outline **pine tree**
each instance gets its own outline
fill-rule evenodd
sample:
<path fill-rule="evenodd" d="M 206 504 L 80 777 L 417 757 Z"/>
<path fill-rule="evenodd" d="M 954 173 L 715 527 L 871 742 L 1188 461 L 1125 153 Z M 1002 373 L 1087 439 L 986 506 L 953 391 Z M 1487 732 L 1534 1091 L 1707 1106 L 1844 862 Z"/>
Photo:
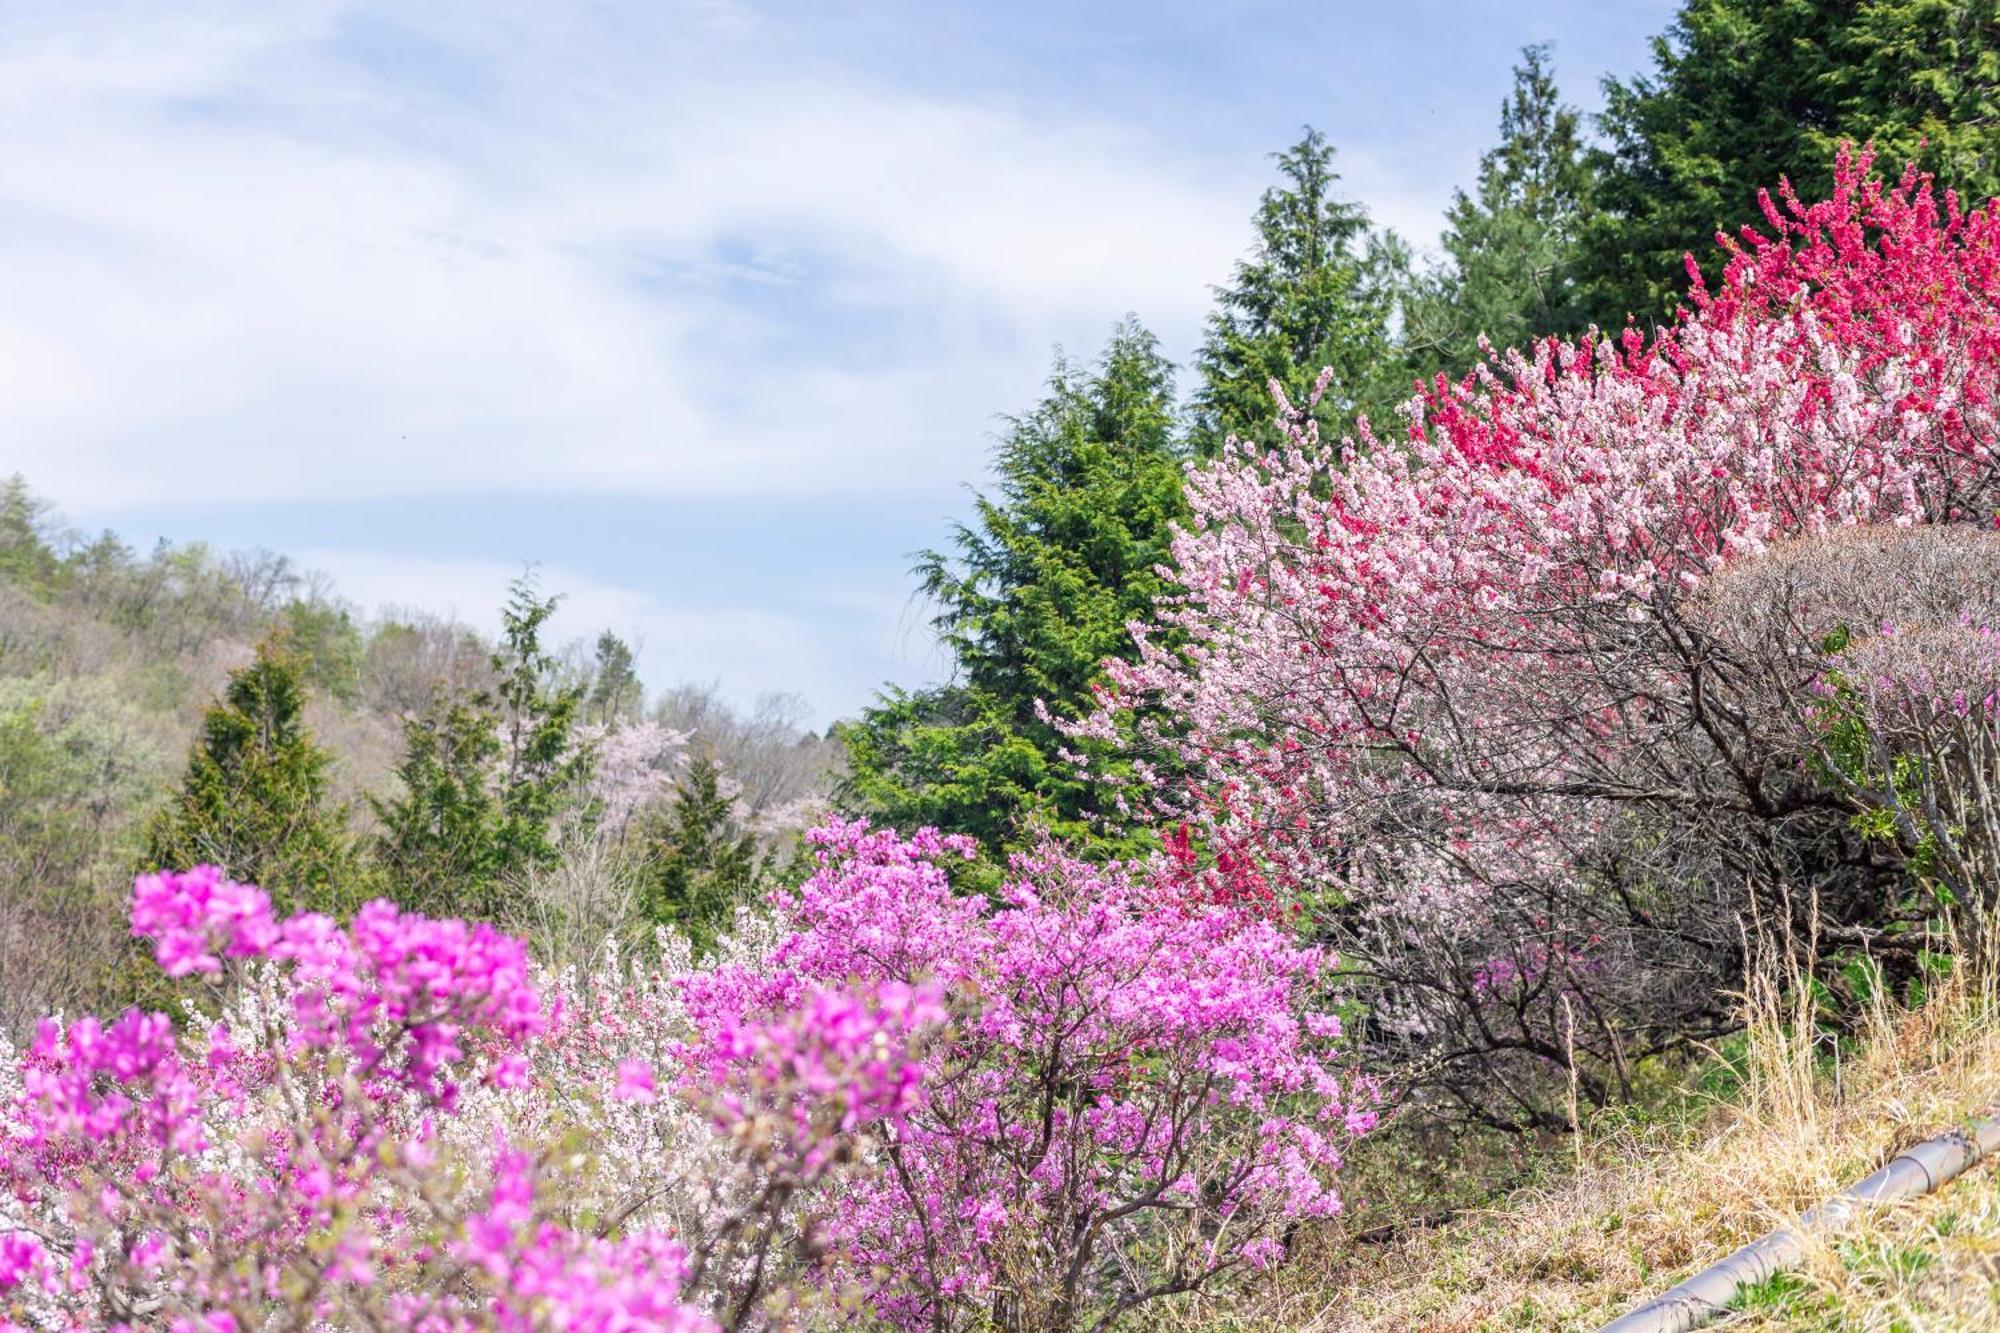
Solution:
<path fill-rule="evenodd" d="M 1501 109 L 1500 143 L 1481 158 L 1476 195 L 1456 192 L 1441 243 L 1448 259 L 1445 269 L 1431 276 L 1407 308 L 1403 339 L 1421 374 L 1462 374 L 1478 361 L 1481 335 L 1497 348 L 1519 346 L 1539 336 L 1579 333 L 1585 322 L 1575 287 L 1576 248 L 1590 181 L 1584 166 L 1579 112 L 1559 99 L 1547 44 L 1524 47 L 1511 94 Z"/>
<path fill-rule="evenodd" d="M 555 864 L 560 821 L 588 818 L 586 790 L 595 763 L 594 751 L 578 736 L 584 686 L 563 679 L 558 662 L 543 648 L 540 635 L 558 600 L 540 596 L 531 579 L 513 583 L 503 615 L 503 641 L 490 662 L 498 686 L 440 698 L 405 723 L 400 795 L 373 801 L 381 830 L 376 843 L 377 873 L 385 893 L 408 906 L 491 919 L 504 915 L 504 896 L 520 874 Z"/>
<path fill-rule="evenodd" d="M 1833 130 L 1814 134 L 1822 156 L 1830 159 L 1842 137 L 1872 140 L 1883 164 L 1892 168 L 1913 160 L 1971 204 L 2000 195 L 2000 7 L 1987 0 L 1866 0 L 1852 9 L 1826 73 L 1827 91 L 1835 110 Z"/>
<path fill-rule="evenodd" d="M 499 844 L 500 804 L 493 787 L 493 775 L 501 749 L 498 714 L 485 695 L 438 699 L 404 724 L 404 752 L 396 770 L 401 793 L 390 798 L 370 797 L 380 828 L 375 847 L 375 869 L 383 894 L 408 907 L 440 915 L 461 912 L 490 919 L 499 905 L 496 889 L 510 867 Z"/>
<path fill-rule="evenodd" d="M 306 695 L 299 662 L 268 640 L 251 664 L 231 674 L 224 697 L 208 710 L 179 793 L 152 821 L 147 833 L 143 869 L 183 869 L 203 863 L 219 865 L 235 879 L 263 886 L 281 910 L 308 909 L 339 913 L 354 907 L 361 893 L 343 809 L 329 799 L 330 754 L 317 746 L 301 717 Z"/>
<path fill-rule="evenodd" d="M 308 684 L 345 703 L 353 703 L 360 688 L 364 645 L 361 631 L 346 608 L 320 598 L 293 600 L 280 611 L 278 632 L 282 634 L 291 652 L 300 660 Z"/>
<path fill-rule="evenodd" d="M 1182 515 L 1181 476 L 1186 451 L 1175 438 L 1171 370 L 1150 334 L 1130 319 L 1119 326 L 1094 370 L 1058 358 L 1044 401 L 1010 424 L 995 457 L 998 486 L 976 500 L 974 523 L 956 527 L 948 552 L 924 552 L 915 571 L 936 610 L 933 624 L 955 667 L 951 683 L 917 693 L 890 690 L 857 721 L 839 728 L 850 768 L 840 795 L 850 808 L 902 829 L 928 824 L 976 835 L 992 850 L 1014 844 L 1033 819 L 1079 839 L 1097 836 L 1103 785 L 1081 783 L 1058 753 L 1064 741 L 1040 715 L 1037 700 L 1059 717 L 1085 711 L 1104 659 L 1133 652 L 1127 624 L 1148 614 L 1160 584 L 1154 569 L 1167 559 L 1170 524 Z"/>
<path fill-rule="evenodd" d="M 1942 185 L 1978 202 L 2000 192 L 2000 11 L 1988 0 L 1685 0 L 1670 30 L 1654 42 L 1654 71 L 1629 82 L 1606 80 L 1606 109 L 1598 119 L 1607 142 L 1589 156 L 1595 176 L 1594 215 L 1584 233 L 1583 274 L 1590 311 L 1604 327 L 1621 327 L 1628 312 L 1643 322 L 1667 317 L 1686 292 L 1685 254 L 1708 255 L 1715 233 L 1761 223 L 1756 192 L 1786 178 L 1807 198 L 1831 187 L 1835 151 L 1842 142 L 1877 144 L 1883 169 L 1895 174 L 1907 158 L 1940 173 Z"/>
<path fill-rule="evenodd" d="M 632 648 L 613 632 L 607 630 L 601 633 L 596 643 L 591 685 L 585 710 L 591 722 L 607 725 L 635 716 L 644 703 L 644 690 L 636 671 L 635 658 Z"/>
<path fill-rule="evenodd" d="M 558 854 L 552 834 L 555 822 L 580 801 L 594 768 L 595 754 L 578 734 L 586 686 L 563 678 L 560 663 L 542 646 L 541 633 L 561 598 L 541 596 L 531 576 L 514 582 L 502 613 L 503 631 L 500 648 L 493 660 L 502 727 L 502 774 L 500 780 L 500 843 L 508 866 L 551 865 Z"/>
<path fill-rule="evenodd" d="M 747 900 L 757 881 L 758 859 L 754 838 L 737 817 L 736 803 L 711 753 L 696 753 L 650 837 L 648 878 L 640 912 L 648 921 L 673 927 L 688 936 L 699 951 L 707 952 L 739 903 Z"/>
<path fill-rule="evenodd" d="M 1276 437 L 1269 383 L 1276 379 L 1294 403 L 1303 404 L 1323 367 L 1332 367 L 1334 376 L 1316 412 L 1329 439 L 1351 435 L 1355 414 L 1366 412 L 1378 430 L 1394 429 L 1394 406 L 1409 395 L 1412 376 L 1391 335 L 1397 308 L 1410 278 L 1408 249 L 1391 233 L 1373 234 L 1365 208 L 1335 195 L 1334 147 L 1310 126 L 1296 145 L 1274 156 L 1284 182 L 1265 190 L 1255 220 L 1257 244 L 1218 296 L 1196 364 L 1203 380 L 1194 400 L 1194 444 L 1201 455 L 1214 456 L 1228 435 L 1267 441 Z"/>
<path fill-rule="evenodd" d="M 31 491 L 24 477 L 17 473 L 0 482 L 0 581 L 11 583 L 36 596 L 47 597 L 61 569 L 61 560 L 47 537 L 51 505 Z"/>

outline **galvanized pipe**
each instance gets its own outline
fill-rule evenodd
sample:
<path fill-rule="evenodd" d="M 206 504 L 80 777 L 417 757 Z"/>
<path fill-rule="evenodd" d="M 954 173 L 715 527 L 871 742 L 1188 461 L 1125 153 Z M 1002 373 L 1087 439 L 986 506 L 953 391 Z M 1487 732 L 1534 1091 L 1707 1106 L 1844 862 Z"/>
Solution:
<path fill-rule="evenodd" d="M 1739 1291 L 1799 1265 L 1806 1253 L 1808 1235 L 1840 1228 L 1860 1207 L 1890 1203 L 1931 1193 L 2000 1148 L 2000 1119 L 1981 1119 L 1967 1129 L 1948 1132 L 1906 1150 L 1881 1169 L 1806 1213 L 1797 1228 L 1781 1228 L 1741 1248 L 1722 1260 L 1601 1328 L 1600 1333 L 1686 1333 L 1721 1315 Z"/>

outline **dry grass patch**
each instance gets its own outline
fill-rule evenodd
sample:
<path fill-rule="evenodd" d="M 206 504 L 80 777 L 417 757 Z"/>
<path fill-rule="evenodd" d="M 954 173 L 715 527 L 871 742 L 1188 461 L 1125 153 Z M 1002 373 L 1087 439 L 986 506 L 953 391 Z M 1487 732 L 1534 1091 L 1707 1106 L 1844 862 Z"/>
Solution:
<path fill-rule="evenodd" d="M 1916 1009 L 1876 1000 L 1849 1041 L 1837 1042 L 1812 1020 L 1806 988 L 1765 976 L 1747 988 L 1747 1034 L 1710 1070 L 1734 1085 L 1726 1097 L 1689 1091 L 1691 1114 L 1651 1122 L 1599 1123 L 1587 1129 L 1578 1168 L 1557 1184 L 1517 1191 L 1499 1204 L 1383 1245 L 1357 1245 L 1334 1229 L 1301 1239 L 1296 1263 L 1243 1291 L 1208 1296 L 1163 1312 L 1163 1326 L 1239 1331 L 1433 1330 L 1591 1329 L 1801 1213 L 1914 1143 L 2000 1106 L 2000 992 L 1984 967 L 1941 980 Z M 1989 1161 L 1926 1200 L 1882 1210 L 1818 1244 L 1806 1269 L 1752 1293 L 1730 1327 L 1930 1331 L 2000 1328 L 2000 1164 Z"/>

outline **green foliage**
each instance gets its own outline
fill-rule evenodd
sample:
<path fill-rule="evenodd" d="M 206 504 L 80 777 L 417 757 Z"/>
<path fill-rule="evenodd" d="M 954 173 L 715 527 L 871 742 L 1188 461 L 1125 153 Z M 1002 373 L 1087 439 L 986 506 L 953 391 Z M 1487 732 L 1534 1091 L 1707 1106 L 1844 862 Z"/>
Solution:
<path fill-rule="evenodd" d="M 30 491 L 24 478 L 17 472 L 0 485 L 0 579 L 15 584 L 36 595 L 45 595 L 51 590 L 60 569 L 60 560 L 47 538 L 48 504 Z"/>
<path fill-rule="evenodd" d="M 100 858 L 115 848 L 121 871 L 135 849 L 125 841 L 128 812 L 154 795 L 152 776 L 159 756 L 150 737 L 139 733 L 131 706 L 88 684 L 39 678 L 0 678 L 0 876 L 13 883 L 70 891 L 90 876 Z"/>
<path fill-rule="evenodd" d="M 1038 718 L 1019 725 L 1008 702 L 957 683 L 913 693 L 891 687 L 858 721 L 838 727 L 849 767 L 838 794 L 845 805 L 884 824 L 905 829 L 933 826 L 978 837 L 984 847 L 1001 848 L 1018 842 L 1031 819 L 1087 837 L 1081 818 L 1091 793 L 1075 780 L 1057 755 L 1057 738 Z"/>
<path fill-rule="evenodd" d="M 280 613 L 275 631 L 299 660 L 307 683 L 345 704 L 352 704 L 358 695 L 365 644 L 361 631 L 346 608 L 321 600 L 299 600 L 288 603 Z"/>
<path fill-rule="evenodd" d="M 1038 700 L 1059 717 L 1084 710 L 1104 659 L 1133 652 L 1127 624 L 1148 614 L 1160 584 L 1154 569 L 1167 559 L 1171 524 L 1183 514 L 1180 477 L 1185 455 L 1173 432 L 1172 375 L 1151 334 L 1130 319 L 1119 326 L 1094 370 L 1058 359 L 1045 400 L 1011 423 L 996 455 L 997 488 L 977 499 L 975 523 L 956 528 L 949 552 L 924 552 L 915 570 L 936 609 L 933 623 L 956 668 L 952 683 L 915 694 L 893 689 L 840 732 L 850 766 L 841 797 L 850 808 L 902 829 L 928 824 L 975 835 L 993 849 L 1016 844 L 1031 820 L 1086 840 L 1096 835 L 1093 818 L 1104 814 L 1102 785 L 1080 783 L 1058 753 L 1064 741 L 1040 715 Z"/>
<path fill-rule="evenodd" d="M 490 903 L 507 866 L 499 845 L 500 803 L 492 788 L 492 774 L 501 749 L 497 715 L 485 695 L 466 698 L 440 698 L 404 724 L 404 752 L 396 770 L 401 793 L 390 798 L 370 797 L 380 828 L 373 853 L 382 892 L 407 906 L 436 914 Z"/>
<path fill-rule="evenodd" d="M 2000 11 L 1985 0 L 1688 0 L 1667 33 L 1654 41 L 1654 72 L 1627 82 L 1605 81 L 1604 146 L 1592 152 L 1595 213 L 1584 230 L 1582 268 L 1587 306 L 1604 327 L 1621 327 L 1628 312 L 1644 321 L 1666 318 L 1687 286 L 1683 255 L 1703 255 L 1716 232 L 1761 222 L 1756 192 L 1785 176 L 1806 197 L 1829 189 L 1835 150 L 1844 141 L 1875 142 L 1889 170 L 1912 158 L 1966 197 L 1982 200 L 2000 192 Z"/>
<path fill-rule="evenodd" d="M 305 909 L 338 912 L 353 906 L 359 888 L 344 811 L 328 798 L 331 755 L 319 747 L 301 719 L 306 695 L 301 664 L 273 640 L 266 640 L 249 666 L 232 673 L 224 696 L 207 711 L 179 793 L 149 826 L 140 869 L 184 869 L 203 862 L 220 866 L 233 877 L 265 887 L 281 910 Z"/>
<path fill-rule="evenodd" d="M 1316 413 L 1328 439 L 1350 435 L 1355 414 L 1365 411 L 1380 431 L 1394 430 L 1393 407 L 1410 393 L 1411 373 L 1391 334 L 1399 302 L 1410 283 L 1408 250 L 1393 233 L 1373 234 L 1365 208 L 1335 196 L 1334 147 L 1316 130 L 1308 127 L 1299 143 L 1274 155 L 1283 182 L 1265 190 L 1255 220 L 1257 243 L 1218 296 L 1196 364 L 1202 380 L 1194 399 L 1194 443 L 1199 454 L 1213 457 L 1227 436 L 1273 441 L 1275 409 L 1267 386 L 1276 379 L 1294 403 L 1303 405 L 1322 368 L 1333 367 L 1333 377 Z"/>
<path fill-rule="evenodd" d="M 1589 189 L 1578 110 L 1560 101 L 1546 44 L 1527 46 L 1514 70 L 1514 87 L 1500 114 L 1500 143 L 1481 158 L 1476 194 L 1456 191 L 1441 242 L 1449 263 L 1422 283 L 1406 307 L 1403 340 L 1420 373 L 1461 375 L 1480 359 L 1479 340 L 1483 334 L 1496 348 L 1520 346 L 1536 337 L 1578 333 L 1585 323 L 1575 285 L 1576 246 Z"/>
<path fill-rule="evenodd" d="M 641 916 L 650 923 L 671 926 L 688 936 L 699 953 L 708 951 L 738 904 L 747 900 L 758 882 L 760 868 L 754 836 L 738 819 L 735 802 L 713 757 L 705 751 L 694 756 L 668 807 L 652 820 L 646 831 L 646 880 L 640 904 Z"/>
<path fill-rule="evenodd" d="M 513 583 L 503 617 L 503 638 L 490 664 L 498 685 L 438 699 L 406 721 L 403 756 L 397 770 L 402 792 L 388 799 L 371 798 L 381 828 L 374 855 L 383 891 L 412 907 L 490 919 L 504 918 L 506 894 L 526 871 L 551 868 L 558 859 L 557 830 L 564 819 L 588 819 L 586 792 L 595 754 L 579 735 L 584 686 L 564 680 L 558 663 L 541 644 L 542 629 L 558 604 L 525 578 Z"/>
<path fill-rule="evenodd" d="M 1916 755 L 1898 754 L 1884 758 L 1868 722 L 1863 698 L 1844 673 L 1832 669 L 1823 676 L 1828 693 L 1820 712 L 1821 739 L 1819 750 L 1809 761 L 1814 769 L 1838 783 L 1872 793 L 1874 801 L 1849 816 L 1849 827 L 1863 840 L 1902 849 L 1910 872 L 1942 908 L 1952 906 L 1952 893 L 1937 877 L 1942 850 L 1936 828 L 1926 821 L 1909 818 L 1908 812 L 1923 808 L 1927 801 L 1928 768 Z M 1827 653 L 1837 653 L 1851 641 L 1851 630 L 1842 624 L 1821 643 Z M 1962 833 L 1954 827 L 1952 837 Z"/>
<path fill-rule="evenodd" d="M 500 842 L 507 864 L 549 866 L 558 856 L 551 832 L 556 821 L 580 801 L 594 768 L 595 754 L 578 734 L 585 691 L 583 685 L 563 680 L 558 661 L 541 645 L 541 631 L 561 599 L 541 596 L 531 578 L 516 580 L 502 614 L 503 630 L 500 647 L 493 660 L 502 725 L 502 753 Z"/>
<path fill-rule="evenodd" d="M 2000 9 L 1987 0 L 1868 0 L 1836 9 L 1851 9 L 1824 77 L 1830 102 L 1838 109 L 1833 127 L 1812 132 L 1825 156 L 1845 137 L 1873 141 L 1884 162 L 1894 167 L 1913 160 L 1969 201 L 1980 202 L 2000 193 Z"/>
<path fill-rule="evenodd" d="M 146 719 L 100 681 L 0 676 L 0 1030 L 17 1032 L 39 1015 L 61 1008 L 76 1011 L 118 996 L 105 995 L 128 937 L 120 925 L 131 865 L 138 851 L 134 815 L 156 798 L 158 773 L 166 757 L 145 725 Z"/>
<path fill-rule="evenodd" d="M 633 649 L 617 635 L 607 629 L 600 634 L 596 644 L 591 683 L 584 711 L 591 722 L 601 725 L 634 719 L 644 704 L 644 689 L 637 674 Z"/>

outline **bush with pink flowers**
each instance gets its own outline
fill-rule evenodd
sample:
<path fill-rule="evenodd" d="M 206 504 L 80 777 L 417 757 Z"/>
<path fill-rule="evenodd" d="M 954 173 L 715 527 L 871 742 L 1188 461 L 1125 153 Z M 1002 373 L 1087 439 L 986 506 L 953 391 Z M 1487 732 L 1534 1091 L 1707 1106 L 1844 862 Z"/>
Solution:
<path fill-rule="evenodd" d="M 1311 1011 L 1321 959 L 1267 922 L 1226 907 L 1186 908 L 1136 874 L 1047 857 L 1021 866 L 1005 909 L 952 894 L 940 860 L 967 850 L 956 840 L 835 825 L 819 833 L 820 871 L 701 968 L 669 940 L 654 967 L 609 957 L 591 974 L 542 975 L 519 942 L 482 925 L 424 918 L 371 902 L 346 926 L 310 913 L 276 920 L 266 895 L 206 867 L 138 879 L 131 921 L 168 975 L 210 987 L 181 1026 L 162 1013 L 46 1021 L 30 1048 L 0 1066 L 0 1312 L 9 1326 L 222 1329 L 323 1324 L 434 1329 L 743 1329 L 869 1308 L 905 1327 L 962 1327 L 990 1314 L 1006 1327 L 1066 1328 L 1279 1256 L 1283 1221 L 1333 1213 L 1340 1148 L 1370 1117 L 1331 1062 L 1338 1024 Z"/>
<path fill-rule="evenodd" d="M 765 1030 L 782 1015 L 820 1013 L 828 995 L 859 983 L 874 993 L 934 997 L 946 1006 L 950 1026 L 921 1049 L 922 1093 L 875 1144 L 881 1167 L 855 1180 L 823 1225 L 832 1270 L 866 1291 L 875 1309 L 902 1328 L 1064 1329 L 1100 1325 L 1150 1299 L 1199 1288 L 1222 1274 L 1279 1260 L 1287 1225 L 1340 1210 L 1334 1179 L 1346 1144 L 1374 1123 L 1372 1088 L 1347 1078 L 1334 1057 L 1339 1021 L 1316 1007 L 1327 958 L 1262 917 L 1232 906 L 1195 903 L 1130 868 L 1085 865 L 1051 849 L 1016 860 L 997 906 L 952 892 L 946 866 L 973 853 L 969 842 L 925 831 L 911 838 L 837 822 L 815 832 L 818 871 L 777 905 L 786 932 L 764 959 L 690 978 L 687 1004 L 713 1082 L 770 1081 L 770 1054 L 736 1046 L 730 1033 Z"/>

